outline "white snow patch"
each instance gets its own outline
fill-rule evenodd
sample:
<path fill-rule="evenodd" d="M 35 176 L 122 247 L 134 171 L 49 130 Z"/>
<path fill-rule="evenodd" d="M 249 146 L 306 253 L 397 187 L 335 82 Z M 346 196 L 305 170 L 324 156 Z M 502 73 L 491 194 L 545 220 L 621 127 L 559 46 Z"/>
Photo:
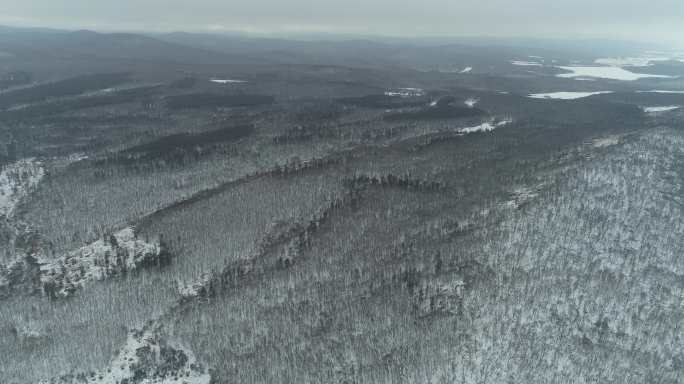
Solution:
<path fill-rule="evenodd" d="M 32 158 L 18 161 L 8 165 L 0 172 L 0 216 L 10 217 L 19 202 L 37 187 L 40 181 L 45 176 L 45 171 L 42 163 Z"/>
<path fill-rule="evenodd" d="M 512 119 L 506 119 L 499 121 L 491 120 L 483 123 L 477 126 L 470 127 L 459 129 L 457 133 L 466 134 L 481 132 L 490 132 L 496 129 L 504 126 L 508 124 L 512 123 Z"/>
<path fill-rule="evenodd" d="M 191 283 L 183 283 L 179 281 L 176 284 L 176 288 L 179 295 L 184 299 L 188 299 L 196 297 L 200 295 L 203 289 L 205 289 L 212 279 L 212 275 L 206 273 L 201 276 L 199 280 Z"/>
<path fill-rule="evenodd" d="M 636 73 L 626 70 L 620 67 L 608 66 L 558 66 L 557 68 L 569 71 L 572 73 L 558 74 L 557 77 L 566 78 L 576 78 L 580 77 L 585 78 L 589 77 L 616 80 L 629 81 L 633 81 L 645 78 L 675 78 L 673 76 Z"/>
<path fill-rule="evenodd" d="M 477 98 L 472 97 L 470 98 L 466 99 L 464 103 L 467 107 L 472 108 L 479 102 L 479 99 Z"/>
<path fill-rule="evenodd" d="M 646 107 L 642 107 L 643 111 L 647 113 L 654 113 L 665 112 L 680 109 L 681 107 L 682 106 L 673 105 L 671 106 L 660 106 Z"/>
<path fill-rule="evenodd" d="M 596 148 L 600 148 L 607 147 L 619 144 L 620 140 L 619 136 L 608 136 L 606 137 L 596 138 L 592 140 L 592 146 Z"/>
<path fill-rule="evenodd" d="M 246 83 L 248 82 L 244 80 L 226 79 L 210 79 L 211 82 L 222 84 L 239 84 Z"/>
<path fill-rule="evenodd" d="M 48 293 L 63 297 L 67 297 L 90 281 L 101 280 L 109 276 L 125 271 L 134 270 L 147 260 L 160 256 L 161 248 L 159 243 L 148 243 L 136 237 L 133 228 L 127 227 L 111 236 L 107 240 L 101 239 L 55 259 L 38 259 L 41 274 L 40 279 L 44 289 L 50 289 Z"/>
<path fill-rule="evenodd" d="M 146 384 L 209 384 L 211 377 L 197 360 L 193 352 L 177 343 L 163 340 L 155 331 L 133 332 L 129 333 L 126 343 L 111 361 L 107 368 L 92 375 L 82 374 L 80 378 L 74 375 L 69 375 L 42 381 L 39 384 L 54 384 L 58 383 L 73 384 L 79 383 L 96 384 L 119 384 L 123 382 L 132 382 L 136 373 L 145 375 L 139 383 Z M 179 354 L 184 354 L 186 358 L 181 366 L 182 359 L 178 359 Z M 157 367 L 165 367 L 164 371 L 158 372 Z M 145 357 L 141 362 L 141 356 Z"/>
<path fill-rule="evenodd" d="M 537 189 L 532 189 L 525 187 L 520 187 L 515 189 L 509 193 L 510 198 L 511 199 L 503 203 L 503 206 L 514 209 L 518 209 L 531 201 L 539 196 L 538 190 L 542 187 L 538 185 Z"/>
<path fill-rule="evenodd" d="M 420 88 L 399 88 L 395 90 L 389 90 L 384 93 L 387 96 L 412 97 L 417 97 L 424 96 L 425 94 L 424 90 Z"/>
<path fill-rule="evenodd" d="M 70 164 L 78 162 L 84 160 L 86 160 L 90 157 L 84 153 L 75 153 L 68 155 L 66 159 L 67 163 Z"/>
<path fill-rule="evenodd" d="M 559 92 L 543 93 L 531 94 L 527 96 L 531 98 L 542 99 L 556 99 L 571 100 L 578 99 L 600 94 L 607 94 L 614 93 L 611 91 L 601 91 L 597 92 Z"/>
<path fill-rule="evenodd" d="M 543 64 L 538 62 L 530 61 L 526 61 L 514 60 L 509 62 L 513 65 L 520 66 L 539 66 L 539 67 L 543 66 Z"/>
<path fill-rule="evenodd" d="M 468 66 L 470 67 L 465 67 L 464 69 L 459 72 L 460 73 L 462 74 L 469 73 L 473 70 L 473 67 L 472 67 Z"/>
<path fill-rule="evenodd" d="M 635 91 L 638 93 L 651 93 L 670 94 L 684 94 L 684 91 L 680 91 L 664 90 L 647 90 L 645 91 Z"/>

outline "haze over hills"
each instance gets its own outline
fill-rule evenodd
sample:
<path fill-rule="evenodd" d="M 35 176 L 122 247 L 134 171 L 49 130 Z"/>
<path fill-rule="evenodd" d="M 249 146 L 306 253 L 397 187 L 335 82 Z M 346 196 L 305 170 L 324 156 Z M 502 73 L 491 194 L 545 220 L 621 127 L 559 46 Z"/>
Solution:
<path fill-rule="evenodd" d="M 684 55 L 679 51 L 641 44 L 528 39 L 291 39 L 191 33 L 108 33 L 1 27 L 0 32 L 0 356 L 0 382 L 5 383 L 488 383 L 680 383 L 684 377 L 683 322 L 684 253 Z"/>

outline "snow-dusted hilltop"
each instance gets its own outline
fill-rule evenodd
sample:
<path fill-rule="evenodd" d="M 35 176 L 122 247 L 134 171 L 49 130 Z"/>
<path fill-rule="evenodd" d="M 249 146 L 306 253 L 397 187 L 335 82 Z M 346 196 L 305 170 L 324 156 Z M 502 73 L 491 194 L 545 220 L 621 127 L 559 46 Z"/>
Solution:
<path fill-rule="evenodd" d="M 35 159 L 31 158 L 18 161 L 14 163 L 10 164 L 0 171 L 0 217 L 9 217 L 13 214 L 17 204 L 33 190 L 38 184 L 45 174 L 45 170 L 42 163 Z"/>
<path fill-rule="evenodd" d="M 40 270 L 40 279 L 44 292 L 51 297 L 67 297 L 90 281 L 99 280 L 112 276 L 134 270 L 144 265 L 164 263 L 166 255 L 159 242 L 149 243 L 137 238 L 132 227 L 128 227 L 108 237 L 96 241 L 68 254 L 53 260 L 39 260 Z"/>

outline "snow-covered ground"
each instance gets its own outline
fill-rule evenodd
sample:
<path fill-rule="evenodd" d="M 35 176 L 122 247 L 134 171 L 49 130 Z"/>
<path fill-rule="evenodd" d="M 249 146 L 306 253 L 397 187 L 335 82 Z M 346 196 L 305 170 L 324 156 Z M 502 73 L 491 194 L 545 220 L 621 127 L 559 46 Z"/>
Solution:
<path fill-rule="evenodd" d="M 246 83 L 248 82 L 244 80 L 226 79 L 210 79 L 211 82 L 222 84 L 235 84 Z"/>
<path fill-rule="evenodd" d="M 7 166 L 0 171 L 0 216 L 11 217 L 18 203 L 32 191 L 36 188 L 38 184 L 45 174 L 45 170 L 42 163 L 35 159 L 31 158 L 18 161 Z"/>
<path fill-rule="evenodd" d="M 176 287 L 178 294 L 184 299 L 188 299 L 193 298 L 199 296 L 211 281 L 214 275 L 206 273 L 202 275 L 198 280 L 190 283 L 177 282 Z"/>
<path fill-rule="evenodd" d="M 144 263 L 158 257 L 162 251 L 159 243 L 149 243 L 137 238 L 132 228 L 128 227 L 118 232 L 106 239 L 101 239 L 55 259 L 39 259 L 41 280 L 46 293 L 63 297 L 67 297 L 90 281 L 99 280 L 121 272 L 133 270 L 139 267 Z"/>
<path fill-rule="evenodd" d="M 473 70 L 473 67 L 469 67 L 471 66 L 467 67 L 460 71 L 461 72 L 458 72 L 462 74 L 469 73 Z"/>
<path fill-rule="evenodd" d="M 395 90 L 389 90 L 384 93 L 387 96 L 412 97 L 419 97 L 425 95 L 425 91 L 420 88 L 400 88 Z"/>
<path fill-rule="evenodd" d="M 507 119 L 499 121 L 493 120 L 487 121 L 479 125 L 471 127 L 463 128 L 459 129 L 457 133 L 466 134 L 481 132 L 490 132 L 496 129 L 512 123 L 512 119 Z"/>
<path fill-rule="evenodd" d="M 611 91 L 602 91 L 598 92 L 559 92 L 543 93 L 531 94 L 527 96 L 531 98 L 542 99 L 556 99 L 571 100 L 578 99 L 600 94 L 605 94 L 614 93 Z"/>
<path fill-rule="evenodd" d="M 54 384 L 58 383 L 73 384 L 115 384 L 130 383 L 153 384 L 209 384 L 211 377 L 204 367 L 198 362 L 194 354 L 188 349 L 177 343 L 166 341 L 155 332 L 151 331 L 134 331 L 129 334 L 126 343 L 112 360 L 106 369 L 93 374 L 69 375 L 42 381 L 39 384 Z"/>
<path fill-rule="evenodd" d="M 614 135 L 610 136 L 598 138 L 593 139 L 591 145 L 595 148 L 603 148 L 608 147 L 619 144 L 620 142 L 620 137 L 618 136 Z"/>
<path fill-rule="evenodd" d="M 647 113 L 652 113 L 665 112 L 679 109 L 682 107 L 677 105 L 672 105 L 670 106 L 662 106 L 642 107 L 642 109 Z"/>
<path fill-rule="evenodd" d="M 479 102 L 479 99 L 473 97 L 466 99 L 464 103 L 467 107 L 472 108 Z"/>
<path fill-rule="evenodd" d="M 674 78 L 674 76 L 637 73 L 629 71 L 620 67 L 612 66 L 558 66 L 558 68 L 572 72 L 570 73 L 558 74 L 557 77 L 566 78 L 573 78 L 584 77 L 609 79 L 614 80 L 633 81 L 645 78 Z"/>

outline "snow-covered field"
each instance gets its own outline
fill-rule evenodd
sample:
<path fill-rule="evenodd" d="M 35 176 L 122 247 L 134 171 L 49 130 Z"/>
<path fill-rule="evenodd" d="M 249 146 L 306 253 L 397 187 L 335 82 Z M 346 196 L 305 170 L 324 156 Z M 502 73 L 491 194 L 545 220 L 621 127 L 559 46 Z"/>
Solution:
<path fill-rule="evenodd" d="M 557 77 L 566 78 L 576 78 L 580 77 L 599 78 L 614 80 L 631 81 L 647 78 L 674 78 L 674 76 L 637 73 L 629 71 L 620 67 L 612 66 L 558 66 L 558 68 L 572 72 L 570 73 L 558 74 Z"/>
<path fill-rule="evenodd" d="M 643 107 L 644 112 L 648 113 L 652 113 L 665 112 L 679 109 L 682 106 L 673 105 L 671 106 L 661 106 Z"/>
<path fill-rule="evenodd" d="M 559 92 L 543 93 L 531 94 L 527 96 L 531 98 L 542 99 L 556 99 L 571 100 L 583 98 L 595 95 L 614 93 L 611 91 L 601 91 L 597 92 Z"/>
<path fill-rule="evenodd" d="M 35 159 L 31 158 L 18 161 L 7 166 L 0 172 L 0 216 L 11 217 L 18 203 L 34 189 L 45 175 L 45 171 L 42 163 Z"/>
<path fill-rule="evenodd" d="M 237 84 L 246 83 L 248 82 L 244 80 L 226 79 L 211 79 L 210 81 L 215 83 L 224 84 Z"/>
<path fill-rule="evenodd" d="M 473 69 L 473 67 L 469 67 L 471 66 L 467 67 L 460 71 L 459 73 L 463 74 L 470 73 Z"/>

